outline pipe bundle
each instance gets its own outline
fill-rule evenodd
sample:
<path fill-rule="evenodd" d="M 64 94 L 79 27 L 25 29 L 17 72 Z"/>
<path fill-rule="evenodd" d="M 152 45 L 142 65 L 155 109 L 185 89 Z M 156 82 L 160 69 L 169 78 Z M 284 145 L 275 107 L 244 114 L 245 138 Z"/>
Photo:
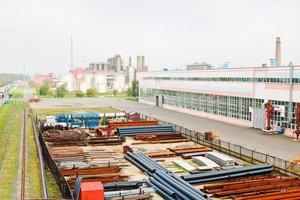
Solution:
<path fill-rule="evenodd" d="M 199 190 L 196 189 L 191 185 L 166 169 L 150 158 L 141 152 L 137 152 L 131 153 L 129 151 L 125 158 L 133 162 L 137 166 L 141 169 L 146 172 L 151 176 L 148 181 L 149 185 L 156 189 L 161 196 L 168 200 L 201 200 L 210 199 L 208 196 Z"/>
<path fill-rule="evenodd" d="M 247 166 L 240 168 L 231 169 L 219 171 L 210 172 L 198 174 L 183 175 L 181 178 L 191 184 L 205 183 L 208 182 L 216 181 L 225 180 L 242 177 L 269 173 L 273 171 L 273 167 L 271 165 L 267 164 L 258 164 L 260 165 L 255 165 Z"/>
<path fill-rule="evenodd" d="M 173 133 L 174 131 L 172 126 L 163 126 L 159 125 L 157 126 L 147 126 L 129 127 L 121 127 L 117 128 L 117 131 L 120 136 L 134 136 L 140 134 L 150 134 L 148 133 L 155 134 L 160 134 Z"/>

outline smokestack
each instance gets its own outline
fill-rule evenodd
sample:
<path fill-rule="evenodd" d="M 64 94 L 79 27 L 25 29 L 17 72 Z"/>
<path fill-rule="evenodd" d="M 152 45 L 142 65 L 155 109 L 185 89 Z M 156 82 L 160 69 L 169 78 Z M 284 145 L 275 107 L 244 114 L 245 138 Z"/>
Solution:
<path fill-rule="evenodd" d="M 129 66 L 133 65 L 132 64 L 132 59 L 133 58 L 129 57 Z"/>
<path fill-rule="evenodd" d="M 120 55 L 116 55 L 115 57 L 116 61 L 116 71 L 119 72 L 121 71 L 121 59 Z"/>
<path fill-rule="evenodd" d="M 140 69 L 141 65 L 140 56 L 137 56 L 137 69 Z"/>
<path fill-rule="evenodd" d="M 142 56 L 141 59 L 141 68 L 144 68 L 145 64 L 145 56 Z"/>
<path fill-rule="evenodd" d="M 276 56 L 275 54 L 276 59 L 277 67 L 281 66 L 281 42 L 280 37 L 277 37 L 276 40 Z"/>

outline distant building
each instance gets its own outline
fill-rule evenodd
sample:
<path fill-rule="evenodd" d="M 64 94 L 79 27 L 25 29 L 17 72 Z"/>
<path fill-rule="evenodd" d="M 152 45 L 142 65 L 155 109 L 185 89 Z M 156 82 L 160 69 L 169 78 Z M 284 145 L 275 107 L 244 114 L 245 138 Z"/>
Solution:
<path fill-rule="evenodd" d="M 57 86 L 64 84 L 66 84 L 69 91 L 75 91 L 79 90 L 85 92 L 90 88 L 95 88 L 98 92 L 103 93 L 113 91 L 124 92 L 130 87 L 133 80 L 136 80 L 136 73 L 139 69 L 140 72 L 147 72 L 148 68 L 145 64 L 145 56 L 140 56 L 137 62 L 139 63 L 136 67 L 132 66 L 132 60 L 129 56 L 128 65 L 129 66 L 125 66 L 123 60 L 120 55 L 116 55 L 108 59 L 107 58 L 107 62 L 91 62 L 87 68 L 82 67 L 78 67 L 69 71 L 69 74 L 59 77 L 57 82 Z"/>
<path fill-rule="evenodd" d="M 207 70 L 212 68 L 212 67 L 211 65 L 206 63 L 207 62 L 202 62 L 200 63 L 196 63 L 187 65 L 186 68 L 188 70 Z"/>
<path fill-rule="evenodd" d="M 53 87 L 53 74 L 51 73 L 49 74 L 39 74 L 35 75 L 34 80 L 35 85 L 39 86 L 46 82 L 48 83 L 50 87 Z"/>

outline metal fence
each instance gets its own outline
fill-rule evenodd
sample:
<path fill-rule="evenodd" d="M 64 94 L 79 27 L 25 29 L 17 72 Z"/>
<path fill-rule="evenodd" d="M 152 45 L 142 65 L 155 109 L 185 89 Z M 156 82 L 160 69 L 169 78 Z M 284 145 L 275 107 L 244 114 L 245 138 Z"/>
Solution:
<path fill-rule="evenodd" d="M 34 119 L 36 128 L 38 132 L 39 141 L 41 146 L 43 157 L 45 162 L 46 162 L 49 169 L 54 177 L 57 184 L 58 184 L 59 188 L 62 193 L 63 198 L 68 199 L 73 199 L 69 185 L 68 185 L 66 180 L 63 175 L 62 175 L 55 162 L 52 158 L 44 140 L 40 129 L 40 125 L 37 117 L 35 115 Z"/>
<path fill-rule="evenodd" d="M 253 164 L 258 163 L 268 163 L 272 165 L 276 170 L 282 173 L 289 174 L 297 176 L 300 176 L 300 164 L 296 164 L 291 162 L 274 156 L 249 149 L 239 145 L 234 144 L 218 139 L 214 139 L 208 140 L 205 138 L 205 134 L 197 131 L 191 130 L 186 128 L 172 123 L 157 119 L 147 115 L 141 114 L 141 118 L 147 120 L 156 120 L 162 125 L 172 125 L 175 131 L 183 135 L 192 140 L 192 141 L 205 146 L 211 147 L 211 148 L 224 153 L 240 159 Z"/>

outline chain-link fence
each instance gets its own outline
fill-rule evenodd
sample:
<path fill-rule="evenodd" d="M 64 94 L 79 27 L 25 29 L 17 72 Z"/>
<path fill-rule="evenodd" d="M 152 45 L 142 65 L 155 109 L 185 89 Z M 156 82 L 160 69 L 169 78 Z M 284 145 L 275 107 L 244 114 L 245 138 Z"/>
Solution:
<path fill-rule="evenodd" d="M 205 133 L 197 132 L 199 131 L 194 131 L 178 125 L 151 117 L 143 114 L 141 114 L 141 118 L 145 120 L 157 120 L 159 124 L 164 125 L 172 125 L 175 131 L 185 136 L 198 144 L 210 147 L 216 150 L 235 157 L 250 163 L 268 163 L 272 165 L 276 170 L 282 173 L 295 175 L 300 177 L 300 164 L 296 164 L 286 160 L 267 154 L 255 151 L 241 146 L 217 139 L 211 139 L 205 138 Z"/>

